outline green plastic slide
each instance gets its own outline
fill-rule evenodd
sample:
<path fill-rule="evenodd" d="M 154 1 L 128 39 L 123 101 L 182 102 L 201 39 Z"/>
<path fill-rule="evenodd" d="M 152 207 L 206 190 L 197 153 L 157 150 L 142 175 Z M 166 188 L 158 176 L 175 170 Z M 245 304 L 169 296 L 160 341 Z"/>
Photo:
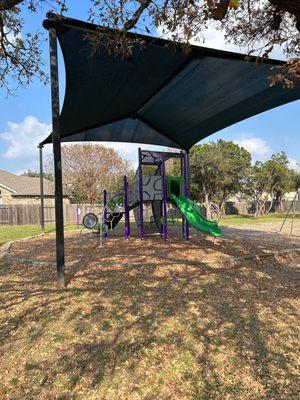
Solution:
<path fill-rule="evenodd" d="M 170 196 L 172 200 L 173 199 L 180 210 L 190 225 L 194 227 L 197 230 L 203 233 L 208 234 L 215 237 L 218 237 L 222 235 L 222 230 L 215 221 L 211 221 L 202 216 L 199 208 L 196 203 L 182 195 L 177 196 L 173 194 Z"/>

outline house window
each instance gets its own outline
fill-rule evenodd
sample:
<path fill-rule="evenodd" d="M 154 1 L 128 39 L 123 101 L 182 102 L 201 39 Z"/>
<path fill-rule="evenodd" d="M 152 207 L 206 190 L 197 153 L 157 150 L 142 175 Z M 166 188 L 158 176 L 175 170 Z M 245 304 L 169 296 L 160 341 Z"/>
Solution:
<path fill-rule="evenodd" d="M 3 203 L 2 194 L 1 189 L 0 191 L 0 205 L 4 204 Z"/>

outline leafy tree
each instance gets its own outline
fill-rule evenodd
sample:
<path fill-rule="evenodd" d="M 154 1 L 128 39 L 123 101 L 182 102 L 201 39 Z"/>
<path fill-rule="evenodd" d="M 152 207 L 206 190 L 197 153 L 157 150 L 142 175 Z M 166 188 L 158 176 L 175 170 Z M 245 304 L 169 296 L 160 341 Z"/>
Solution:
<path fill-rule="evenodd" d="M 203 40 L 203 34 L 212 21 L 226 33 L 226 40 L 249 49 L 249 54 L 256 50 L 266 58 L 276 44 L 280 46 L 290 58 L 284 70 L 279 71 L 272 83 L 282 82 L 287 86 L 292 86 L 294 81 L 300 79 L 300 59 L 299 39 L 300 25 L 300 0 L 264 0 L 260 1 L 238 0 L 179 0 L 175 1 L 163 0 L 91 0 L 87 10 L 88 19 L 93 22 L 119 30 L 109 40 L 110 49 L 126 55 L 131 51 L 132 39 L 127 35 L 128 31 L 133 30 L 143 33 L 150 33 L 155 28 L 162 30 L 163 36 L 167 35 L 174 40 L 180 40 L 187 50 L 187 44 L 193 39 Z M 25 26 L 26 21 L 24 17 L 28 11 L 42 15 L 41 6 L 48 7 L 50 3 L 54 10 L 59 13 L 64 14 L 73 0 L 1 0 L 0 5 L 0 85 L 10 91 L 12 82 L 15 82 L 17 87 L 31 82 L 36 75 L 44 82 L 48 81 L 43 70 L 44 61 L 41 50 L 43 35 L 39 30 L 41 24 L 30 32 L 26 31 Z M 100 31 L 98 35 L 87 35 L 94 49 L 103 44 Z"/>
<path fill-rule="evenodd" d="M 294 189 L 299 190 L 300 188 L 300 173 L 294 173 L 294 180 L 293 178 L 294 184 Z"/>
<path fill-rule="evenodd" d="M 207 144 L 197 145 L 192 148 L 190 166 L 191 168 L 192 196 L 205 203 L 208 218 L 212 218 L 212 206 L 215 210 L 219 218 L 224 211 L 225 204 L 229 197 L 237 193 L 241 190 L 248 170 L 251 164 L 251 156 L 249 152 L 243 148 L 232 142 L 227 142 L 223 140 L 215 142 L 211 142 Z"/>
<path fill-rule="evenodd" d="M 268 168 L 266 164 L 258 160 L 249 170 L 245 182 L 244 189 L 244 193 L 250 196 L 250 198 L 254 201 L 255 205 L 255 217 L 258 217 L 265 213 L 266 209 L 266 205 L 269 199 L 269 194 L 271 190 L 272 184 L 272 179 Z"/>
<path fill-rule="evenodd" d="M 284 151 L 271 155 L 271 159 L 266 162 L 266 167 L 270 174 L 271 182 L 269 193 L 271 201 L 269 212 L 272 208 L 274 200 L 278 206 L 280 212 L 282 209 L 282 200 L 285 194 L 290 191 L 294 189 L 294 176 L 293 172 L 289 167 L 289 161 L 285 152 Z"/>
<path fill-rule="evenodd" d="M 65 187 L 68 193 L 74 202 L 94 204 L 102 201 L 102 192 L 105 187 L 109 191 L 114 191 L 122 185 L 122 177 L 128 174 L 130 178 L 132 174 L 129 162 L 124 159 L 116 150 L 97 144 L 87 144 L 83 145 L 79 144 L 62 146 L 62 159 L 63 181 Z"/>
<path fill-rule="evenodd" d="M 275 201 L 281 211 L 282 207 L 282 200 L 285 194 L 293 189 L 295 185 L 294 172 L 289 167 L 289 161 L 284 151 L 279 153 L 273 154 L 270 159 L 264 163 L 262 162 L 256 162 L 254 166 L 250 169 L 249 174 L 246 180 L 244 192 L 252 198 L 256 205 L 255 216 L 257 217 L 271 210 Z M 267 203 L 271 203 L 267 209 Z"/>

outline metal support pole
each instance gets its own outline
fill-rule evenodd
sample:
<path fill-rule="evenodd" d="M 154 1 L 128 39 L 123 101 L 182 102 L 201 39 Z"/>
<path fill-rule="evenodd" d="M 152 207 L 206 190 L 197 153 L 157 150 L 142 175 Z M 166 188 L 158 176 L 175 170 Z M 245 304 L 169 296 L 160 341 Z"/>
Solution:
<path fill-rule="evenodd" d="M 45 231 L 45 223 L 44 204 L 44 182 L 43 163 L 43 146 L 41 145 L 38 146 L 39 150 L 39 154 L 40 170 L 40 221 L 41 229 L 44 233 Z"/>
<path fill-rule="evenodd" d="M 138 151 L 138 160 L 139 164 L 138 168 L 139 178 L 139 197 L 140 217 L 140 236 L 143 241 L 144 237 L 144 229 L 143 206 L 143 184 L 142 165 L 142 161 L 141 148 L 139 148 Z"/>
<path fill-rule="evenodd" d="M 184 194 L 188 199 L 189 195 L 189 178 L 188 163 L 189 165 L 188 157 L 188 153 L 185 153 L 184 156 Z M 189 225 L 187 220 L 185 220 L 185 239 L 188 240 L 189 240 Z"/>
<path fill-rule="evenodd" d="M 293 207 L 293 205 L 296 200 L 298 193 L 297 191 L 294 197 L 290 206 L 286 215 L 279 231 L 280 232 L 281 232 L 289 215 Z"/>
<path fill-rule="evenodd" d="M 65 267 L 64 244 L 64 231 L 63 208 L 62 174 L 61 151 L 61 139 L 59 115 L 60 115 L 59 102 L 59 91 L 58 68 L 57 41 L 56 29 L 51 27 L 49 31 L 50 61 L 51 87 L 52 120 L 52 138 L 53 146 L 54 164 L 55 186 L 55 209 L 56 231 L 56 256 L 57 278 L 57 288 L 65 288 Z"/>
<path fill-rule="evenodd" d="M 184 177 L 184 164 L 183 157 L 184 159 L 184 155 L 181 151 L 180 166 L 181 176 Z M 185 219 L 182 213 L 182 234 L 184 238 L 185 236 Z"/>
<path fill-rule="evenodd" d="M 292 220 L 290 230 L 290 235 L 294 234 L 293 233 L 294 219 L 295 215 L 294 214 L 294 202 L 293 200 L 292 207 Z"/>
<path fill-rule="evenodd" d="M 129 214 L 128 195 L 128 185 L 127 178 L 125 175 L 123 179 L 124 183 L 124 208 L 125 224 L 125 228 L 124 232 L 125 238 L 127 241 L 130 235 L 130 225 Z"/>
<path fill-rule="evenodd" d="M 100 222 L 103 224 L 105 224 L 107 220 L 107 191 L 105 188 L 103 191 L 103 211 L 102 216 L 103 214 L 103 220 Z M 108 236 L 108 234 L 105 230 L 104 237 L 107 238 Z M 101 235 L 101 232 L 100 233 Z"/>
<path fill-rule="evenodd" d="M 166 155 L 162 154 L 162 166 L 161 170 L 162 176 L 162 189 L 163 194 L 162 205 L 163 228 L 163 234 L 164 240 L 167 240 L 167 193 L 166 180 L 165 161 L 165 156 Z"/>
<path fill-rule="evenodd" d="M 187 159 L 187 193 L 189 199 L 190 197 L 190 154 L 188 151 L 186 155 Z"/>

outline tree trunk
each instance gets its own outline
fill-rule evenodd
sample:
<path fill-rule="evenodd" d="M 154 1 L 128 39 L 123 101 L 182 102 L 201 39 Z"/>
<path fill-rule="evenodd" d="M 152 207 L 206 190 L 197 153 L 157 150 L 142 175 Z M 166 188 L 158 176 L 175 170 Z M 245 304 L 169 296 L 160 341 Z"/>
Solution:
<path fill-rule="evenodd" d="M 228 198 L 224 198 L 221 203 L 220 209 L 220 213 L 219 220 L 224 214 L 225 216 L 225 207 L 227 199 Z"/>
<path fill-rule="evenodd" d="M 257 199 L 255 202 L 255 212 L 254 217 L 257 218 L 258 218 L 259 214 L 259 202 Z"/>
<path fill-rule="evenodd" d="M 266 200 L 261 200 L 260 205 L 259 212 L 259 216 L 261 216 L 266 213 Z"/>
<path fill-rule="evenodd" d="M 212 212 L 211 211 L 211 202 L 207 193 L 205 193 L 204 198 L 205 196 L 205 201 L 206 213 L 206 217 L 207 219 L 211 219 Z"/>
<path fill-rule="evenodd" d="M 278 201 L 278 207 L 277 211 L 280 212 L 284 211 L 283 210 L 283 201 L 282 197 L 279 197 L 277 201 Z"/>
<path fill-rule="evenodd" d="M 219 220 L 225 213 L 225 208 L 226 200 L 224 197 L 217 206 L 217 220 Z"/>
<path fill-rule="evenodd" d="M 270 202 L 270 205 L 267 212 L 269 214 L 272 209 L 274 201 L 274 200 L 273 196 Z"/>
<path fill-rule="evenodd" d="M 261 199 L 256 199 L 255 202 L 256 207 L 255 214 L 255 218 L 257 218 L 261 216 L 264 212 L 265 211 L 265 207 L 266 201 Z"/>

